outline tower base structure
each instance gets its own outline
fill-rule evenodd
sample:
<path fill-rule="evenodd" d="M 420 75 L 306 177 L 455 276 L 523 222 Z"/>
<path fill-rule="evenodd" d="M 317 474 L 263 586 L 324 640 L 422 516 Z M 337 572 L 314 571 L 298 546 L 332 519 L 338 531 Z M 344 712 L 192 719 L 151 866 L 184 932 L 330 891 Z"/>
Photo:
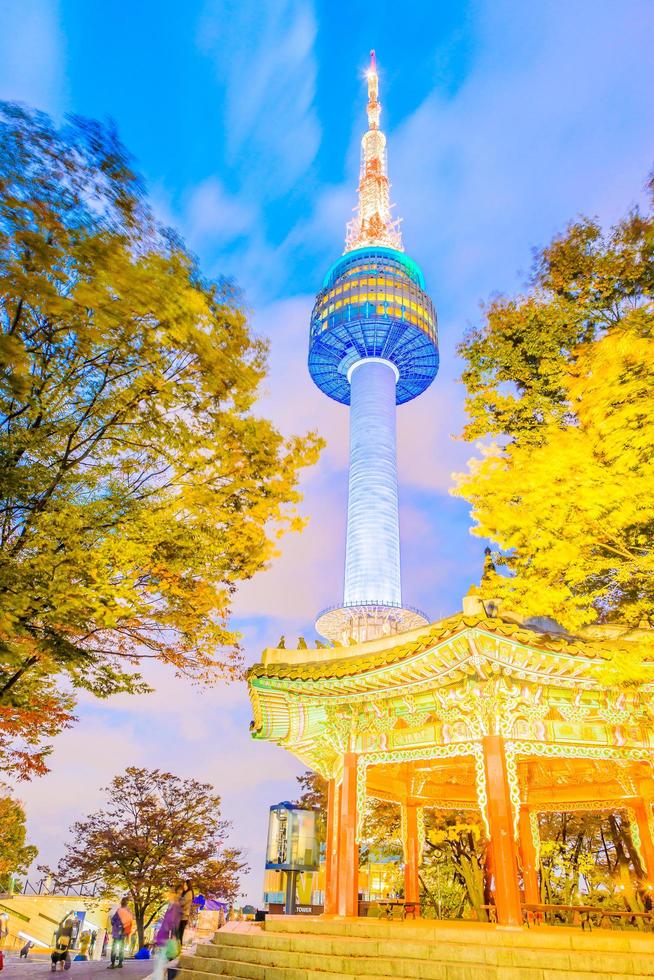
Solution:
<path fill-rule="evenodd" d="M 320 635 L 337 644 L 347 645 L 353 642 L 358 643 L 395 635 L 427 625 L 429 621 L 423 612 L 409 607 L 384 603 L 366 602 L 347 604 L 328 608 L 320 613 L 316 621 L 316 629 Z"/>

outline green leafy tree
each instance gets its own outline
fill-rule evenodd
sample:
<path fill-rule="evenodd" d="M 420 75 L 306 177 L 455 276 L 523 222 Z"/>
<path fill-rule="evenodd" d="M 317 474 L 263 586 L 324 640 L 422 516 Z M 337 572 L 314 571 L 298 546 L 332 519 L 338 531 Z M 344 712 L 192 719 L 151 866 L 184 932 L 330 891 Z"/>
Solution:
<path fill-rule="evenodd" d="M 56 869 L 40 868 L 52 877 L 56 885 L 64 887 L 81 883 L 100 885 L 100 894 L 110 897 L 128 894 L 134 911 L 139 942 L 143 946 L 145 931 L 161 912 L 167 890 L 191 879 L 195 892 L 232 902 L 238 897 L 240 877 L 248 869 L 240 849 L 225 845 L 230 823 L 221 818 L 221 800 L 211 785 L 191 779 L 182 779 L 170 773 L 129 767 L 124 775 L 115 777 L 106 791 L 109 797 L 104 807 L 71 827 L 71 838 Z"/>
<path fill-rule="evenodd" d="M 422 879 L 431 908 L 438 907 L 438 916 L 458 918 L 462 916 L 466 907 L 473 909 L 477 918 L 486 919 L 482 905 L 487 904 L 486 845 L 481 819 L 478 815 L 466 812 L 446 811 L 427 811 L 425 866 L 431 870 L 431 888 L 427 890 L 427 875 Z"/>
<path fill-rule="evenodd" d="M 26 873 L 29 866 L 37 855 L 37 848 L 32 845 L 27 844 L 27 835 L 25 815 L 23 808 L 9 793 L 6 787 L 0 786 L 0 792 L 7 795 L 0 795 L 0 891 L 10 890 L 15 875 L 21 875 Z"/>
<path fill-rule="evenodd" d="M 650 898 L 645 871 L 637 849 L 634 844 L 625 810 L 607 814 L 568 812 L 541 814 L 539 819 L 541 842 L 540 880 L 542 899 L 546 903 L 566 904 L 582 902 L 621 909 L 643 910 L 645 900 Z"/>
<path fill-rule="evenodd" d="M 486 310 L 484 326 L 471 332 L 459 349 L 465 361 L 468 421 L 463 437 L 483 441 L 483 455 L 471 462 L 469 473 L 459 477 L 456 493 L 471 502 L 476 533 L 497 542 L 501 552 L 495 557 L 499 573 L 487 585 L 515 611 L 530 615 L 552 615 L 571 630 L 596 621 L 619 620 L 631 628 L 651 619 L 654 600 L 654 385 L 654 216 L 634 211 L 607 233 L 594 221 L 580 220 L 537 255 L 530 287 L 524 295 L 494 300 Z"/>
<path fill-rule="evenodd" d="M 252 335 L 239 296 L 229 282 L 207 282 L 177 236 L 157 225 L 127 154 L 112 130 L 76 117 L 58 132 L 44 115 L 3 103 L 0 114 L 0 764 L 23 775 L 44 770 L 43 740 L 73 721 L 74 689 L 84 688 L 99 696 L 145 689 L 136 667 L 150 657 L 169 664 L 179 673 L 203 682 L 236 676 L 241 668 L 237 636 L 227 622 L 236 585 L 268 565 L 282 532 L 303 527 L 296 510 L 298 471 L 316 460 L 321 441 L 315 436 L 285 438 L 253 409 L 266 368 L 266 343 Z"/>

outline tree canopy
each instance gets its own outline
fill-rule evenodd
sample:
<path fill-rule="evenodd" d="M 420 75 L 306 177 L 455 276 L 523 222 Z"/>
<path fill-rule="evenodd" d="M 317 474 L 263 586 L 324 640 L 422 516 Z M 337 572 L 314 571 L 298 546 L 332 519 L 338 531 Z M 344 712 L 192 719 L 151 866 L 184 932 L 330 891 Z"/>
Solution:
<path fill-rule="evenodd" d="M 86 688 L 102 698 L 115 692 L 145 690 L 137 669 L 142 660 L 154 657 L 202 683 L 235 676 L 240 666 L 238 637 L 229 624 L 230 603 L 237 584 L 267 566 L 281 533 L 303 527 L 296 509 L 298 470 L 316 460 L 321 441 L 314 435 L 286 438 L 253 408 L 266 368 L 266 344 L 252 334 L 238 293 L 228 281 L 208 282 L 176 234 L 157 225 L 128 155 L 111 128 L 74 117 L 59 132 L 44 115 L 2 103 L 0 117 L 0 763 L 25 775 L 45 768 L 42 741 L 73 720 L 74 688 Z"/>
<path fill-rule="evenodd" d="M 24 810 L 19 802 L 12 797 L 6 788 L 0 785 L 0 891 L 9 890 L 12 876 L 25 874 L 37 854 L 37 848 L 27 843 L 27 834 Z"/>
<path fill-rule="evenodd" d="M 195 892 L 232 902 L 238 897 L 240 875 L 248 869 L 240 849 L 226 846 L 229 823 L 221 818 L 221 800 L 211 785 L 192 779 L 182 779 L 168 772 L 129 767 L 123 775 L 115 777 L 105 791 L 109 795 L 104 808 L 75 823 L 71 829 L 71 838 L 56 869 L 43 868 L 59 886 L 98 883 L 103 895 L 114 897 L 125 892 L 133 904 L 140 945 L 144 943 L 144 932 L 160 913 L 167 891 L 190 878 Z"/>
<path fill-rule="evenodd" d="M 470 462 L 468 474 L 458 476 L 457 494 L 471 502 L 476 534 L 490 539 L 500 547 L 495 562 L 499 574 L 486 583 L 518 613 L 553 616 L 570 630 L 598 621 L 618 620 L 630 628 L 651 620 L 654 607 L 654 293 L 654 216 L 634 211 L 605 233 L 596 221 L 581 219 L 537 255 L 529 290 L 517 297 L 496 299 L 486 308 L 484 325 L 468 334 L 459 350 L 465 361 L 468 421 L 463 437 L 482 441 L 482 454 Z"/>
<path fill-rule="evenodd" d="M 301 790 L 300 796 L 296 801 L 296 805 L 320 810 L 326 813 L 328 802 L 328 789 L 327 780 L 317 772 L 310 770 L 304 770 L 306 771 L 296 778 Z"/>

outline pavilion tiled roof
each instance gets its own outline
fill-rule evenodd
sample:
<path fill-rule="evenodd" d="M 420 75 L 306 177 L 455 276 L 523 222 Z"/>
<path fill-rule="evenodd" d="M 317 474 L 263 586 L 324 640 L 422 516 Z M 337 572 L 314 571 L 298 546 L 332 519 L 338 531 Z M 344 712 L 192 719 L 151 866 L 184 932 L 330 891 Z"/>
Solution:
<path fill-rule="evenodd" d="M 586 658 L 590 660 L 601 659 L 608 654 L 611 644 L 585 639 L 565 633 L 544 632 L 501 617 L 475 616 L 458 614 L 429 626 L 417 638 L 368 653 L 339 656 L 337 647 L 333 658 L 297 663 L 276 662 L 258 663 L 249 668 L 248 676 L 251 680 L 260 677 L 294 680 L 324 680 L 350 677 L 387 666 L 396 665 L 440 642 L 470 629 L 480 630 L 546 652 Z"/>

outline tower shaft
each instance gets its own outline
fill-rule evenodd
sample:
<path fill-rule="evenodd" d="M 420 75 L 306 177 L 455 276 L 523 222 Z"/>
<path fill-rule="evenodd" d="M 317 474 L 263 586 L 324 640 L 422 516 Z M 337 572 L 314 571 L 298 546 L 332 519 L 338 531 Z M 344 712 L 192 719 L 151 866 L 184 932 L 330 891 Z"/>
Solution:
<path fill-rule="evenodd" d="M 357 362 L 350 370 L 349 376 L 351 389 L 350 414 L 350 457 L 344 601 L 346 605 L 371 603 L 401 606 L 399 522 L 396 444 L 396 392 L 397 370 L 390 362 L 379 359 L 367 358 Z"/>

